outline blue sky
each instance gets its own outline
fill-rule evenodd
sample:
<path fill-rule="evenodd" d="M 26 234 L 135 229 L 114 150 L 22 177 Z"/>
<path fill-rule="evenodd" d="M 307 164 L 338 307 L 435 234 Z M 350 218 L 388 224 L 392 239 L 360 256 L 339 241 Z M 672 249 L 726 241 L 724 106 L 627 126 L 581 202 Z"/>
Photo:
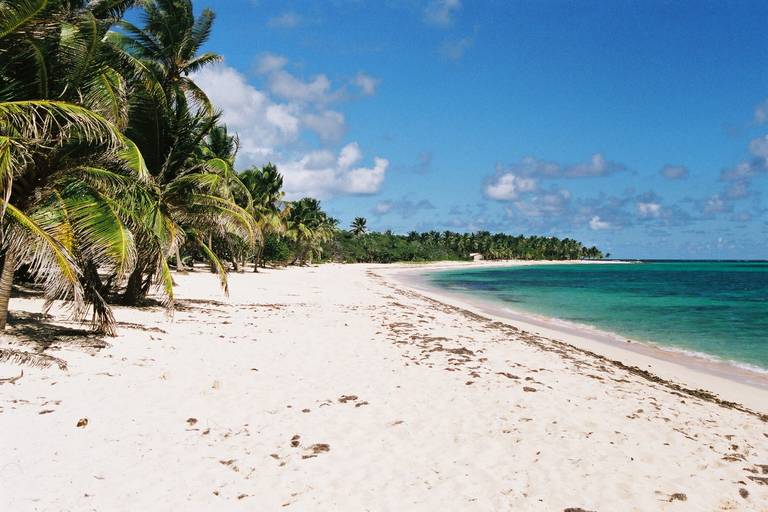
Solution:
<path fill-rule="evenodd" d="M 365 216 L 374 230 L 486 230 L 573 237 L 622 257 L 691 258 L 768 258 L 768 39 L 765 35 L 768 3 L 755 1 L 610 1 L 328 0 L 322 1 L 196 0 L 196 6 L 213 8 L 218 17 L 207 49 L 224 55 L 225 61 L 195 77 L 223 112 L 224 120 L 241 138 L 240 168 L 274 161 L 285 175 L 289 199 L 311 194 L 322 199 L 326 209 L 345 225 L 355 216 Z"/>

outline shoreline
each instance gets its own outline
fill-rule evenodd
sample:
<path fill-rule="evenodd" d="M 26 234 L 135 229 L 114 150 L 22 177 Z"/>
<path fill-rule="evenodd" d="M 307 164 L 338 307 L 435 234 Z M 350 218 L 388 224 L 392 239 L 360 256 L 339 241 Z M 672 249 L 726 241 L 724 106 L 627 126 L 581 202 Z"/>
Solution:
<path fill-rule="evenodd" d="M 426 274 L 463 267 L 480 268 L 562 264 L 633 264 L 629 261 L 540 261 L 509 260 L 497 262 L 444 262 L 419 265 L 401 264 L 388 268 L 382 266 L 380 275 L 391 278 L 396 284 L 441 302 L 484 315 L 526 331 L 596 353 L 628 365 L 643 369 L 671 382 L 680 383 L 690 388 L 707 390 L 717 395 L 723 400 L 740 404 L 764 414 L 768 413 L 768 369 L 747 367 L 736 361 L 723 360 L 705 353 L 698 354 L 673 347 L 666 347 L 639 340 L 629 340 L 620 334 L 557 318 L 514 309 L 489 299 L 478 297 L 469 292 L 454 291 L 438 287 L 428 281 Z"/>

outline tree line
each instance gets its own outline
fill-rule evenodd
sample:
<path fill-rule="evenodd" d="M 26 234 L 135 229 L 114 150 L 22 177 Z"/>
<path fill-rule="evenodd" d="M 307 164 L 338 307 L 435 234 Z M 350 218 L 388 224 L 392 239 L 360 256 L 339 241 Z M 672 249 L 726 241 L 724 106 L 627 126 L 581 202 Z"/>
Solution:
<path fill-rule="evenodd" d="M 351 261 L 389 261 L 467 258 L 470 252 L 481 252 L 488 258 L 522 257 L 527 258 L 601 257 L 598 250 L 582 248 L 576 241 L 488 234 L 430 233 L 415 234 L 366 233 L 365 222 L 344 232 L 315 198 L 285 201 L 282 176 L 273 164 L 238 171 L 234 168 L 239 142 L 221 121 L 221 114 L 194 80 L 194 73 L 221 60 L 219 55 L 201 50 L 212 32 L 215 14 L 207 8 L 195 16 L 191 0 L 0 0 L 0 251 L 0 329 L 5 327 L 10 296 L 14 281 L 25 280 L 40 286 L 49 307 L 55 300 L 66 300 L 75 318 L 90 321 L 96 331 L 113 335 L 115 322 L 109 305 L 117 301 L 130 306 L 140 303 L 155 289 L 170 308 L 174 301 L 172 267 L 184 273 L 194 261 L 206 261 L 226 291 L 228 271 L 242 271 L 248 263 L 256 271 L 267 263 L 304 264 L 322 260 Z M 137 10 L 139 22 L 135 24 L 124 18 L 129 9 Z"/>
<path fill-rule="evenodd" d="M 605 256 L 597 247 L 586 247 L 581 242 L 568 238 L 561 239 L 554 237 L 512 235 L 482 231 L 471 233 L 462 233 L 447 231 L 411 232 L 405 235 L 399 235 L 388 231 L 383 233 L 367 232 L 365 219 L 358 217 L 353 222 L 348 231 L 339 231 L 332 241 L 326 244 L 325 253 L 329 259 L 346 262 L 375 262 L 384 263 L 405 261 L 467 260 L 476 254 L 487 260 L 519 259 L 528 260 L 542 259 L 555 260 L 600 259 Z"/>

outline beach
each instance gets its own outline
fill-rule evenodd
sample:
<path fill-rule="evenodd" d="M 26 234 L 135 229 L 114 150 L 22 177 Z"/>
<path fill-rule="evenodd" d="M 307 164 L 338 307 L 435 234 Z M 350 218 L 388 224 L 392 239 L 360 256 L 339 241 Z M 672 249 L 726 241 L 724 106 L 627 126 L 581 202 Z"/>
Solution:
<path fill-rule="evenodd" d="M 441 265 L 328 264 L 230 274 L 228 298 L 217 286 L 217 278 L 202 270 L 175 276 L 177 307 L 171 318 L 160 304 L 137 308 L 115 307 L 119 336 L 107 339 L 84 334 L 55 307 L 44 322 L 38 322 L 44 301 L 29 295 L 12 299 L 13 321 L 0 347 L 41 352 L 54 357 L 46 369 L 0 362 L 0 509 L 18 511 L 109 510 L 421 510 L 662 511 L 768 510 L 768 389 L 761 380 L 645 350 L 591 339 L 583 333 L 565 333 L 554 324 L 507 318 L 472 301 L 422 286 L 413 276 Z"/>

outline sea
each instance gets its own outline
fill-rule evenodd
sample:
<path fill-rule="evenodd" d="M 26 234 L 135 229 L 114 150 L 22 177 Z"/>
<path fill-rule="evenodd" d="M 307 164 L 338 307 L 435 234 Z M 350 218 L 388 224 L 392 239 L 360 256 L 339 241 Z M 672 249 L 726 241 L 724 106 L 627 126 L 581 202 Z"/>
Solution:
<path fill-rule="evenodd" d="M 513 311 L 560 319 L 572 323 L 609 332 L 624 338 L 731 363 L 759 371 L 768 372 L 768 261 L 677 261 L 644 261 L 610 264 L 560 264 L 456 269 L 428 274 L 426 278 L 434 286 L 495 302 Z"/>

